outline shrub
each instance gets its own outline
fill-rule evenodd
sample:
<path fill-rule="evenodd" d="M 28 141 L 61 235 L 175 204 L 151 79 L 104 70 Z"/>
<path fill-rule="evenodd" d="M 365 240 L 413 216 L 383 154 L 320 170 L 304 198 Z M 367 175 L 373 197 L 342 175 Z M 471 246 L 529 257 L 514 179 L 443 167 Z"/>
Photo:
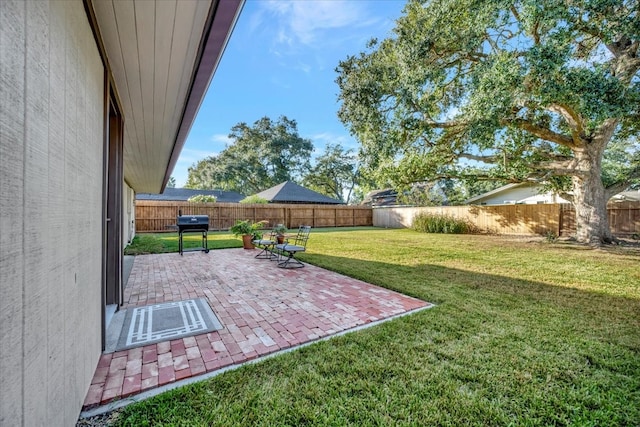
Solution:
<path fill-rule="evenodd" d="M 268 200 L 267 200 L 256 195 L 251 195 L 241 200 L 239 203 L 254 204 L 268 204 Z"/>
<path fill-rule="evenodd" d="M 475 232 L 475 226 L 466 220 L 453 217 L 449 215 L 422 213 L 418 213 L 413 217 L 412 229 L 419 232 L 453 234 L 466 234 Z"/>
<path fill-rule="evenodd" d="M 217 200 L 216 196 L 210 195 L 199 194 L 191 197 L 186 201 L 193 203 L 215 203 Z"/>
<path fill-rule="evenodd" d="M 265 220 L 257 222 L 252 222 L 249 220 L 237 220 L 235 224 L 231 226 L 230 230 L 236 237 L 246 235 L 251 235 L 254 240 L 262 237 L 262 233 L 260 231 L 264 225 L 267 221 Z"/>

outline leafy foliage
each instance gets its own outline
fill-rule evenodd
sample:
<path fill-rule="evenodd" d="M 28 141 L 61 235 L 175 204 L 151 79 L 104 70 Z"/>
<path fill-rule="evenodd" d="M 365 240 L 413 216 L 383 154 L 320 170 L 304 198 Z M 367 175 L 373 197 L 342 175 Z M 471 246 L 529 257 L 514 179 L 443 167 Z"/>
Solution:
<path fill-rule="evenodd" d="M 233 127 L 229 136 L 234 141 L 219 154 L 203 159 L 190 168 L 186 188 L 216 188 L 248 194 L 256 193 L 285 181 L 294 180 L 309 168 L 309 160 L 313 147 L 311 141 L 300 137 L 298 133 L 296 121 L 283 116 L 274 122 L 269 117 L 263 117 L 250 126 L 243 122 L 239 123 Z"/>
<path fill-rule="evenodd" d="M 572 190 L 575 204 L 580 213 L 577 218 L 581 239 L 610 239 L 605 208 L 607 199 L 640 176 L 637 161 L 602 177 L 601 161 L 609 143 L 636 137 L 640 131 L 640 25 L 638 1 L 584 0 L 410 0 L 396 25 L 393 36 L 382 41 L 371 40 L 368 52 L 347 58 L 337 67 L 341 106 L 339 116 L 361 143 L 361 154 L 366 174 L 399 187 L 443 178 L 493 180 L 506 182 L 543 181 L 555 183 L 557 188 Z"/>
<path fill-rule="evenodd" d="M 218 200 L 217 199 L 214 195 L 209 195 L 199 194 L 193 196 L 187 199 L 189 200 L 186 201 L 193 203 L 214 203 Z"/>
<path fill-rule="evenodd" d="M 445 178 L 438 181 L 438 185 L 445 196 L 448 205 L 464 205 L 468 199 L 488 192 L 496 189 L 506 184 L 504 181 L 496 180 L 482 180 L 470 178 L 462 180 L 458 179 Z M 482 170 L 476 173 L 482 174 Z"/>
<path fill-rule="evenodd" d="M 256 195 L 250 195 L 252 196 L 248 196 L 241 200 L 240 201 L 239 203 L 248 204 L 268 204 L 268 200 L 265 199 Z"/>
<path fill-rule="evenodd" d="M 355 154 L 350 150 L 346 150 L 339 144 L 328 144 L 325 149 L 324 153 L 317 157 L 314 165 L 303 178 L 303 184 L 308 188 L 339 200 L 346 203 L 350 202 L 352 192 L 357 183 L 358 173 Z"/>
<path fill-rule="evenodd" d="M 268 221 L 251 222 L 250 220 L 237 220 L 235 224 L 230 227 L 230 232 L 234 234 L 236 237 L 246 235 L 251 235 L 253 240 L 262 237 L 262 235 L 260 231 Z"/>
<path fill-rule="evenodd" d="M 640 184 L 640 178 L 634 171 L 640 170 L 640 143 L 637 139 L 616 140 L 609 144 L 607 151 L 605 151 L 603 159 L 603 181 L 606 186 L 612 186 L 616 183 L 622 181 L 627 177 L 631 177 L 630 182 L 630 186 L 636 185 Z"/>

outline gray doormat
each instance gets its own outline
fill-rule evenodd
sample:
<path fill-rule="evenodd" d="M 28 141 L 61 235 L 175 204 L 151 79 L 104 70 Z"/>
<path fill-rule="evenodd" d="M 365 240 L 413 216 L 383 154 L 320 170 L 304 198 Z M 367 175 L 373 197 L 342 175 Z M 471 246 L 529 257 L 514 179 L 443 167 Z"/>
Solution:
<path fill-rule="evenodd" d="M 127 308 L 123 325 L 117 343 L 115 351 L 138 347 L 154 343 L 196 335 L 222 329 L 223 327 L 211 309 L 206 299 L 200 298 L 190 300 L 157 304 L 147 306 Z"/>

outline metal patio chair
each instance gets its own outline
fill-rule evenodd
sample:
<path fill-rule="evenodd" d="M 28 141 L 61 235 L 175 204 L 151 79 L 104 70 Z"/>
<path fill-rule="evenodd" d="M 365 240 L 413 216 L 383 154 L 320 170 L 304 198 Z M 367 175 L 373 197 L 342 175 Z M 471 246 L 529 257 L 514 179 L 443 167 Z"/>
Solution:
<path fill-rule="evenodd" d="M 304 264 L 294 257 L 297 253 L 306 251 L 306 247 L 309 237 L 311 226 L 303 226 L 305 225 L 299 227 L 298 231 L 294 239 L 281 244 L 276 244 L 274 248 L 279 254 L 278 263 L 278 267 L 283 268 L 299 268 L 304 267 Z"/>
<path fill-rule="evenodd" d="M 274 247 L 277 243 L 276 238 L 276 229 L 274 228 L 269 234 L 269 236 L 265 238 L 264 236 L 259 239 L 252 240 L 252 242 L 257 248 L 263 249 L 254 257 L 260 259 L 269 259 L 271 260 L 277 258 L 277 256 L 274 252 Z"/>

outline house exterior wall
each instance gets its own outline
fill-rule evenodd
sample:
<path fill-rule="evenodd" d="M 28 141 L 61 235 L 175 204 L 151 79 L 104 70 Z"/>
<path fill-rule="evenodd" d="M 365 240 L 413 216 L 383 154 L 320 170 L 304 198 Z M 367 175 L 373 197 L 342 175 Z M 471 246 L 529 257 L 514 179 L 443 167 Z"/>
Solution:
<path fill-rule="evenodd" d="M 498 193 L 490 195 L 485 198 L 474 201 L 473 204 L 494 205 L 522 203 L 525 204 L 550 203 L 565 203 L 566 201 L 560 197 L 550 193 L 539 193 L 540 187 L 537 185 L 531 184 L 533 185 L 523 185 L 510 188 Z"/>
<path fill-rule="evenodd" d="M 123 226 L 122 235 L 123 249 L 129 244 L 135 235 L 135 191 L 125 182 L 123 185 Z"/>
<path fill-rule="evenodd" d="M 75 425 L 101 351 L 102 234 L 104 69 L 81 1 L 44 1 L 2 0 L 0 4 L 0 181 L 0 412 L 0 425 L 52 426 Z"/>

